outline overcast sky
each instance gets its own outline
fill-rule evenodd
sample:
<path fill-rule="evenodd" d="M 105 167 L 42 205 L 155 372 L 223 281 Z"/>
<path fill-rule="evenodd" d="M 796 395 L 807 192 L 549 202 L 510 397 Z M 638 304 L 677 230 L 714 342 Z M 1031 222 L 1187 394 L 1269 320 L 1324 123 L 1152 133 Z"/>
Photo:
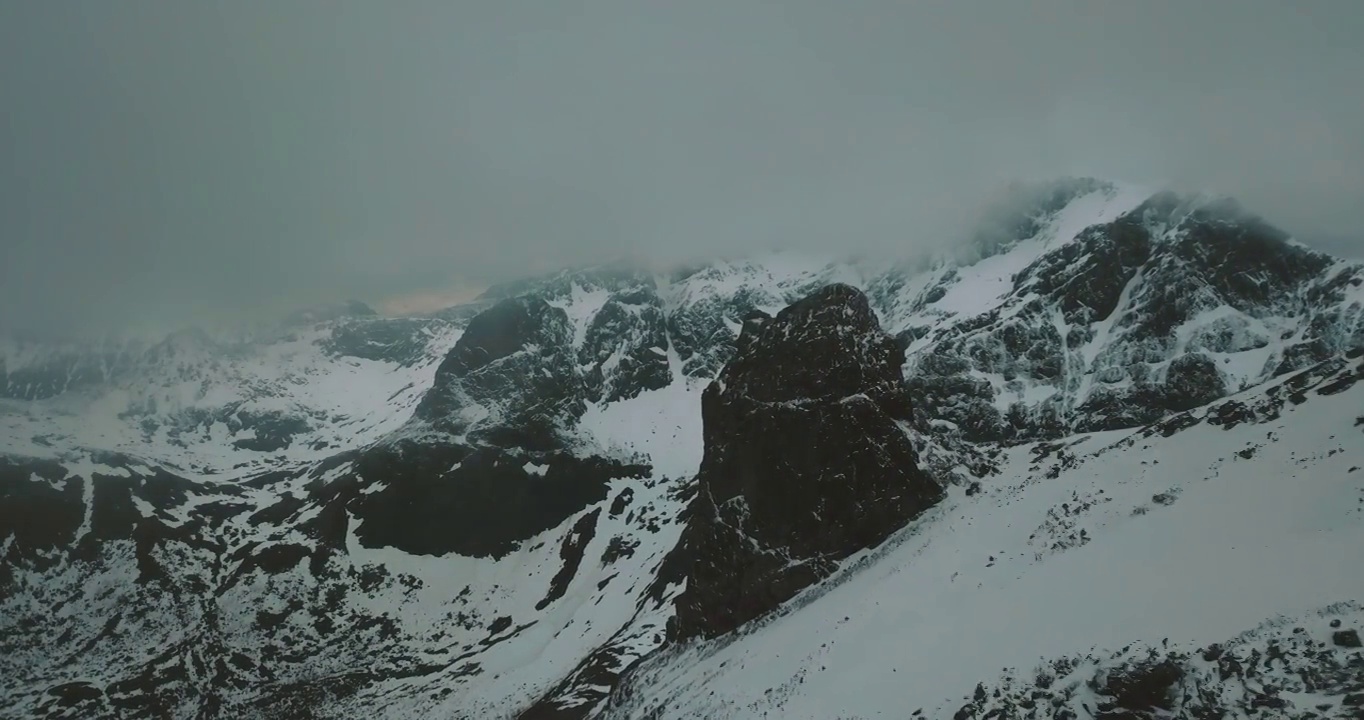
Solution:
<path fill-rule="evenodd" d="M 218 3 L 0 0 L 0 324 L 85 329 L 208 321 L 346 297 L 372 300 L 466 288 L 559 266 L 633 255 L 658 259 L 785 246 L 908 253 L 953 235 L 987 189 L 1003 179 L 1076 173 L 1231 193 L 1302 238 L 1348 254 L 1364 255 L 1364 2 L 1261 0 L 952 0 L 431 1 L 260 0 Z"/>

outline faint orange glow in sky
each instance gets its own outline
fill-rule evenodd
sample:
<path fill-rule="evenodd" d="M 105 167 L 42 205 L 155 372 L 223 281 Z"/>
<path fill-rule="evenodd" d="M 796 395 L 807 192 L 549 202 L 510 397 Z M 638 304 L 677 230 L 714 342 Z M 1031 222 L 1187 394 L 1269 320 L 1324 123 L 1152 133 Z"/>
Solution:
<path fill-rule="evenodd" d="M 460 285 L 444 289 L 426 290 L 394 296 L 377 303 L 379 312 L 386 315 L 417 315 L 433 312 L 475 300 L 487 288 L 479 285 Z"/>

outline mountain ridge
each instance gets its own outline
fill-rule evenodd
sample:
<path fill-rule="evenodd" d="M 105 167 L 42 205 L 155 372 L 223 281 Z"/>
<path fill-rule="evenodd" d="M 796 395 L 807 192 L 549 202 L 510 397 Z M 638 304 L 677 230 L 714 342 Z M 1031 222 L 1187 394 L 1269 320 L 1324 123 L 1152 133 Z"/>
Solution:
<path fill-rule="evenodd" d="M 25 714 L 49 717 L 204 713 L 267 717 L 347 715 L 505 717 L 552 707 L 563 717 L 721 710 L 696 696 L 680 657 L 706 673 L 703 655 L 758 643 L 766 628 L 840 616 L 845 587 L 867 587 L 862 611 L 906 591 L 877 589 L 881 571 L 924 578 L 926 599 L 956 591 L 956 576 L 914 568 L 920 542 L 1002 543 L 986 553 L 1028 578 L 1107 551 L 1154 573 L 1157 568 L 1113 538 L 1160 521 L 1109 512 L 1108 491 L 1162 519 L 1200 492 L 1226 500 L 1225 480 L 1165 482 L 1149 469 L 1163 459 L 1194 479 L 1261 455 L 1298 472 L 1322 499 L 1348 506 L 1359 453 L 1348 444 L 1364 342 L 1364 266 L 1312 252 L 1236 207 L 1085 180 L 1055 184 L 989 219 L 969 257 L 885 268 L 790 255 L 716 263 L 664 275 L 618 266 L 558 273 L 429 318 L 319 317 L 226 349 L 202 334 L 180 333 L 110 373 L 78 378 L 68 358 L 38 372 L 42 393 L 24 388 L 7 353 L 0 413 L 0 532 L 3 551 L 0 647 L 18 664 L 0 695 Z M 748 355 L 763 326 L 805 297 L 854 292 L 885 338 L 871 344 L 901 355 L 895 432 L 947 498 L 888 536 L 824 567 L 818 582 L 710 642 L 670 642 L 667 630 L 691 584 L 673 556 L 694 516 L 707 445 L 701 408 Z M 1296 522 L 1319 529 L 1335 557 L 1354 543 L 1356 519 L 1297 506 Z M 800 376 L 804 340 L 748 369 L 754 378 Z M 792 712 L 799 666 L 783 679 L 744 675 L 773 696 L 757 705 Z M 987 518 L 1038 529 L 1030 539 L 975 528 Z M 974 577 L 976 565 L 931 552 L 937 564 Z M 784 636 L 788 648 L 835 632 L 815 629 Z M 1247 610 L 1226 637 L 1267 619 Z M 1346 598 L 1304 590 L 1319 609 Z M 1260 479 L 1250 485 L 1259 498 L 1284 498 Z M 1087 456 L 1118 468 L 1102 479 Z M 1354 588 L 1348 575 L 1322 587 Z M 1272 518 L 1263 503 L 1246 517 Z M 113 368 L 96 353 L 86 365 Z"/>

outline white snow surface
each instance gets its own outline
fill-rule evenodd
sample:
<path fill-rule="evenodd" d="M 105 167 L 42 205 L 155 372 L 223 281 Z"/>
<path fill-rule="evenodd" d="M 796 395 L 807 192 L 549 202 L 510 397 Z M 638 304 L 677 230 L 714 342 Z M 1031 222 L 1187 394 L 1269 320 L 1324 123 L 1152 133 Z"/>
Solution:
<path fill-rule="evenodd" d="M 245 478 L 267 470 L 304 466 L 342 450 L 367 444 L 402 426 L 433 381 L 435 369 L 462 332 L 454 326 L 428 338 L 426 358 L 407 367 L 393 362 L 327 354 L 322 344 L 332 332 L 328 325 L 320 324 L 270 341 L 257 343 L 225 355 L 222 348 L 179 343 L 171 362 L 147 367 L 131 378 L 36 401 L 0 400 L 0 447 L 9 452 L 36 457 L 61 456 L 75 449 L 121 452 L 155 461 L 187 477 Z M 264 451 L 234 447 L 234 442 L 253 438 L 251 430 L 233 433 L 220 421 L 172 435 L 197 413 L 212 413 L 227 407 L 246 412 L 301 418 L 310 426 L 285 449 Z"/>
<path fill-rule="evenodd" d="M 430 690 L 407 695 L 396 691 L 410 681 L 387 682 L 365 690 L 354 702 L 355 712 L 386 718 L 441 717 L 511 718 L 568 674 L 585 656 L 619 632 L 635 639 L 624 648 L 637 659 L 660 645 L 667 612 L 635 613 L 663 555 L 676 544 L 682 526 L 675 520 L 683 507 L 671 494 L 695 474 L 702 454 L 699 411 L 701 384 L 680 381 L 668 387 L 603 407 L 592 406 L 578 429 L 581 439 L 595 449 L 628 454 L 647 453 L 654 465 L 653 477 L 645 483 L 627 480 L 613 482 L 604 502 L 578 513 L 559 526 L 523 543 L 520 549 L 501 559 L 416 556 L 392 549 L 367 549 L 354 536 L 356 525 L 353 518 L 348 553 L 356 565 L 374 564 L 427 581 L 420 590 L 372 608 L 396 618 L 415 631 L 444 627 L 453 642 L 462 634 L 472 641 L 487 635 L 481 626 L 466 634 L 449 625 L 448 614 L 457 607 L 485 621 L 498 616 L 511 617 L 510 638 L 472 656 L 482 670 L 472 677 L 427 678 Z M 598 511 L 594 535 L 563 597 L 541 610 L 536 606 L 562 565 L 559 545 L 579 518 Z M 633 555 L 605 563 L 601 557 L 614 537 L 636 543 Z M 633 495 L 627 514 L 612 517 L 607 511 L 614 498 L 628 487 Z M 642 532 L 639 523 L 652 516 L 661 523 L 657 532 Z M 468 587 L 473 602 L 457 606 L 450 601 Z M 448 685 L 457 692 L 440 702 L 434 691 Z"/>
<path fill-rule="evenodd" d="M 1085 229 L 1094 225 L 1108 223 L 1137 207 L 1152 194 L 1149 190 L 1134 185 L 1100 189 L 1075 199 L 1049 220 L 1045 227 L 1033 237 L 1020 241 L 1007 252 L 987 257 L 974 264 L 958 270 L 957 278 L 942 298 L 928 305 L 933 309 L 963 316 L 973 316 L 992 310 L 1002 302 L 1013 289 L 1013 277 L 1045 253 L 1072 241 Z"/>
<path fill-rule="evenodd" d="M 1048 658 L 1165 639 L 1189 649 L 1228 639 L 1273 618 L 1306 616 L 1327 605 L 1364 598 L 1364 577 L 1355 571 L 1364 546 L 1364 445 L 1354 424 L 1364 400 L 1364 383 L 1342 394 L 1314 397 L 1276 421 L 1231 429 L 1200 424 L 1167 438 L 1115 431 L 1076 439 L 1066 450 L 1080 458 L 1079 465 L 1047 479 L 1052 461 L 1032 462 L 1032 446 L 1012 448 L 1002 471 L 974 498 L 954 488 L 947 500 L 878 548 L 847 564 L 844 573 L 790 601 L 775 617 L 755 622 L 734 637 L 669 651 L 646 661 L 628 684 L 629 701 L 607 712 L 606 717 L 693 718 L 904 718 L 915 708 L 925 708 L 928 717 L 950 717 L 978 682 L 990 682 L 1004 668 L 1029 669 Z"/>
<path fill-rule="evenodd" d="M 330 331 L 327 322 L 227 355 L 205 338 L 189 333 L 171 339 L 166 361 L 131 380 L 35 402 L 0 401 L 0 444 L 13 453 L 45 457 L 76 448 L 114 450 L 149 458 L 186 476 L 240 478 L 283 467 L 303 467 L 343 449 L 363 446 L 402 428 L 433 379 L 436 367 L 462 331 L 452 326 L 430 339 L 426 358 L 410 366 L 327 354 L 320 345 Z M 1071 244 L 1086 228 L 1118 218 L 1147 200 L 1150 190 L 1137 186 L 1107 185 L 1078 197 L 1050 216 L 1040 218 L 1041 230 L 975 262 L 889 268 L 788 251 L 745 260 L 716 262 L 671 284 L 664 275 L 653 277 L 666 313 L 719 313 L 728 332 L 736 336 L 741 326 L 724 305 L 741 295 L 771 314 L 822 284 L 841 281 L 867 290 L 883 327 L 892 334 L 913 327 L 920 331 L 908 346 L 906 369 L 914 373 L 917 360 L 962 323 L 995 310 L 1004 323 L 1036 297 L 1025 287 L 1014 289 L 1014 276 L 1043 256 Z M 1163 360 L 1142 356 L 1158 378 L 1172 356 L 1205 350 L 1234 391 L 1264 380 L 1291 345 L 1304 339 L 1309 317 L 1252 316 L 1225 305 L 1208 309 L 1177 328 L 1175 343 Z M 1095 378 L 1109 366 L 1135 363 L 1131 348 L 1105 353 L 1124 339 L 1135 290 L 1151 280 L 1139 273 L 1125 288 L 1114 312 L 1090 325 L 1091 336 L 1081 347 L 1067 347 L 1066 378 L 1039 382 L 1024 374 L 1007 382 L 1000 374 L 983 374 L 994 389 L 994 405 L 1002 414 L 1015 402 L 1037 407 L 1060 394 L 1063 407 L 1079 407 L 1101 383 Z M 233 447 L 254 437 L 250 429 L 234 433 L 222 423 L 200 425 L 173 438 L 171 434 L 187 415 L 230 406 L 253 413 L 277 413 L 306 420 L 309 429 L 279 452 Z M 571 279 L 546 297 L 569 315 L 575 348 L 583 345 L 589 325 L 611 295 L 608 289 Z M 1347 284 L 1337 313 L 1340 326 L 1364 334 L 1364 286 Z M 13 369 L 40 361 L 33 347 L 0 347 L 0 358 Z M 1237 339 L 1229 352 L 1206 350 L 1204 340 L 1221 333 Z M 1323 279 L 1362 272 L 1358 263 L 1341 261 Z M 618 350 L 601 368 L 609 374 L 620 359 Z M 1055 327 L 1063 339 L 1073 329 L 1058 319 Z M 584 422 L 590 425 L 606 408 L 593 408 Z M 471 418 L 481 417 L 490 408 L 470 407 Z M 990 334 L 993 325 L 971 332 Z"/>
<path fill-rule="evenodd" d="M 1065 451 L 1079 459 L 1073 467 L 1033 459 L 1037 444 L 1009 448 L 979 495 L 952 488 L 948 499 L 878 548 L 848 560 L 837 575 L 728 639 L 663 651 L 628 676 L 627 699 L 604 711 L 610 718 L 903 717 L 922 706 L 928 717 L 948 717 L 977 682 L 990 682 L 1005 667 L 1029 668 L 1044 658 L 1165 638 L 1187 647 L 1224 640 L 1277 616 L 1302 616 L 1331 603 L 1364 598 L 1364 576 L 1348 571 L 1364 553 L 1364 449 L 1355 420 L 1364 404 L 1364 382 L 1350 390 L 1286 407 L 1282 419 L 1225 430 L 1203 423 L 1168 437 L 1121 431 L 1071 438 Z M 352 515 L 346 563 L 421 579 L 415 590 L 392 584 L 348 599 L 432 639 L 422 656 L 442 663 L 469 647 L 472 675 L 459 662 L 434 675 L 383 681 L 340 703 L 350 716 L 511 718 L 560 682 L 588 653 L 615 637 L 625 664 L 658 648 L 669 611 L 648 606 L 643 592 L 680 534 L 678 491 L 691 482 L 703 455 L 700 398 L 707 380 L 686 377 L 675 346 L 668 344 L 672 384 L 619 402 L 592 404 L 571 431 L 585 453 L 647 458 L 655 470 L 648 480 L 614 480 L 604 501 L 581 511 L 501 559 L 418 556 L 360 545 Z M 94 461 L 89 451 L 118 451 L 206 483 L 227 482 L 278 469 L 303 469 L 341 450 L 361 447 L 404 428 L 459 329 L 431 338 L 425 359 L 412 365 L 327 355 L 319 344 L 328 330 L 320 324 L 225 359 L 187 338 L 157 376 L 32 402 L 0 401 L 0 444 L 7 453 L 59 458 L 74 476 L 130 474 Z M 971 265 L 924 267 L 873 305 L 887 331 L 922 325 L 936 331 L 989 311 L 1016 312 L 1031 296 L 1012 294 L 1013 275 L 1097 223 L 1112 221 L 1149 197 L 1143 189 L 1119 187 L 1084 195 L 1048 220 L 1038 234 Z M 656 279 L 667 312 L 750 293 L 769 314 L 815 286 L 837 281 L 871 289 L 877 273 L 856 264 L 786 253 L 713 265 L 672 284 Z M 1210 354 L 1233 386 L 1254 397 L 1271 364 L 1303 331 L 1300 318 L 1250 317 L 1224 306 L 1204 312 L 1176 330 L 1179 352 L 1213 329 L 1231 328 L 1235 351 Z M 232 446 L 252 436 L 217 423 L 171 438 L 167 418 L 239 404 L 246 410 L 305 416 L 310 428 L 285 449 L 268 453 Z M 249 575 L 222 596 L 224 632 L 250 633 L 259 601 L 314 583 L 305 564 L 279 576 Z M 86 613 L 114 612 L 118 596 L 106 589 L 127 586 L 136 575 L 131 546 L 116 545 L 114 569 L 89 582 L 69 571 L 50 597 L 86 597 Z M 537 609 L 562 563 L 559 546 L 580 518 L 598 512 L 594 536 L 562 597 Z M 1072 350 L 1086 371 L 1077 397 L 1086 396 L 1106 343 L 1117 336 L 1139 273 L 1087 345 Z M 573 284 L 552 302 L 569 315 L 577 348 L 610 293 Z M 1005 381 L 1002 375 L 972 371 L 996 388 L 996 407 L 1047 401 L 1065 388 Z M 234 542 L 303 542 L 295 528 L 267 536 L 243 527 Z M 285 486 L 251 490 L 247 497 L 265 508 L 278 493 L 298 492 L 306 477 Z M 1353 285 L 1339 313 L 1357 319 L 1364 315 L 1364 289 Z M 633 554 L 607 563 L 602 554 L 615 538 L 634 544 Z M 628 511 L 612 517 L 607 510 L 627 488 L 634 494 Z M 940 299 L 923 301 L 950 269 L 957 273 Z M 86 483 L 83 534 L 90 528 L 91 483 Z M 488 624 L 502 616 L 512 624 L 489 639 Z M 910 346 L 910 358 L 933 342 L 927 335 Z M 323 484 L 343 474 L 343 465 L 318 478 Z M 139 426 L 144 417 L 162 422 L 154 431 Z M 1358 272 L 1357 264 L 1342 263 L 1334 272 Z M 40 359 L 10 357 L 11 368 Z M 362 494 L 383 488 L 379 477 Z"/>

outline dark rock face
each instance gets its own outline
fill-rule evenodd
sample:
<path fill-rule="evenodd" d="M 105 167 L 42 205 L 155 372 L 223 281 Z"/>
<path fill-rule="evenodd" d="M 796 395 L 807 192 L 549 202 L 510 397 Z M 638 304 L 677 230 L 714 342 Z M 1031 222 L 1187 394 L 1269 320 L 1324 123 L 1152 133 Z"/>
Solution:
<path fill-rule="evenodd" d="M 668 332 L 681 363 L 681 373 L 692 378 L 713 379 L 736 353 L 738 337 L 737 329 L 748 315 L 756 311 L 775 311 L 831 282 L 834 268 L 826 267 L 824 271 L 802 277 L 775 281 L 766 267 L 752 263 L 722 263 L 715 265 L 678 271 L 670 280 L 677 285 L 670 290 L 673 300 L 667 318 Z"/>
<path fill-rule="evenodd" d="M 212 552 L 222 544 L 212 536 L 214 524 L 241 511 L 234 501 L 243 491 L 232 485 L 206 485 L 177 476 L 160 467 L 152 468 L 119 453 L 91 453 L 88 459 L 98 463 L 97 470 L 75 475 L 61 461 L 0 455 L 0 535 L 8 539 L 9 546 L 0 556 L 0 597 L 4 597 L 15 572 L 42 571 L 67 563 L 99 563 L 108 544 L 129 544 L 137 572 L 136 585 L 159 582 L 202 590 L 204 586 L 164 565 L 166 556 L 201 551 Z M 0 629 L 0 644 L 5 641 L 6 629 Z"/>
<path fill-rule="evenodd" d="M 579 352 L 579 361 L 586 371 L 585 380 L 589 397 L 598 402 L 611 402 L 637 397 L 641 392 L 665 388 L 672 380 L 667 356 L 668 340 L 666 319 L 661 300 L 651 287 L 616 292 L 597 313 L 588 328 L 583 346 Z"/>
<path fill-rule="evenodd" d="M 569 449 L 566 434 L 592 401 L 624 399 L 668 384 L 667 339 L 661 302 L 652 285 L 633 276 L 604 272 L 591 276 L 566 275 L 549 281 L 545 291 L 501 299 L 470 319 L 464 333 L 439 366 L 432 386 L 413 413 L 419 432 L 335 457 L 329 464 L 353 463 L 337 480 L 314 488 L 308 500 L 324 507 L 311 532 L 331 547 L 342 547 L 351 515 L 359 522 L 354 533 L 365 547 L 392 547 L 415 554 L 501 557 L 526 539 L 555 526 L 605 497 L 610 479 L 648 476 L 649 466 L 581 456 Z M 576 327 L 564 309 L 550 302 L 572 301 L 578 281 L 590 285 L 588 292 L 605 291 L 605 301 L 585 327 Z M 347 345 L 350 355 L 378 342 L 368 333 Z M 294 512 L 286 502 L 278 512 Z M 420 432 L 424 425 L 438 433 Z"/>
<path fill-rule="evenodd" d="M 615 290 L 587 328 L 579 352 L 574 327 L 565 311 L 538 294 L 503 299 L 474 317 L 436 372 L 435 383 L 416 409 L 415 418 L 456 437 L 425 437 L 380 444 L 360 452 L 347 482 L 332 483 L 316 501 L 351 512 L 361 523 L 355 533 L 366 547 L 391 546 L 414 554 L 500 556 L 516 548 L 521 541 L 557 525 L 584 508 L 606 498 L 608 480 L 649 475 L 649 468 L 595 457 L 580 458 L 566 448 L 565 434 L 583 413 L 589 399 L 631 397 L 646 389 L 665 386 L 669 379 L 661 306 L 655 293 Z M 356 490 L 361 478 L 372 485 L 363 495 Z"/>
<path fill-rule="evenodd" d="M 834 284 L 790 306 L 773 318 L 750 314 L 733 360 L 707 389 L 702 400 L 705 454 L 698 477 L 699 491 L 677 550 L 687 567 L 688 588 L 677 600 L 676 634 L 680 637 L 714 637 L 764 614 L 832 571 L 837 560 L 878 543 L 939 500 L 943 491 L 916 467 L 917 456 L 901 424 L 909 421 L 913 412 L 901 377 L 901 349 L 895 340 L 882 332 L 864 294 L 850 286 Z"/>
<path fill-rule="evenodd" d="M 1184 672 L 1178 663 L 1170 659 L 1159 662 L 1136 663 L 1115 668 L 1109 672 L 1101 688 L 1104 694 L 1110 696 L 1116 708 L 1129 711 L 1170 710 L 1174 686 L 1183 678 Z"/>
<path fill-rule="evenodd" d="M 669 330 L 676 349 L 683 361 L 682 371 L 690 377 L 713 378 L 733 356 L 735 339 L 727 323 L 756 310 L 761 305 L 780 303 L 778 299 L 760 291 L 744 289 L 730 297 L 712 297 L 678 308 L 669 318 Z"/>
<path fill-rule="evenodd" d="M 571 305 L 583 325 L 578 326 L 569 349 L 577 353 L 576 360 L 588 400 L 594 402 L 613 402 L 632 398 L 646 390 L 657 390 L 671 382 L 672 376 L 668 363 L 667 314 L 655 275 L 628 265 L 613 265 L 558 274 L 537 286 L 518 285 L 519 292 L 546 299 L 551 303 Z"/>
<path fill-rule="evenodd" d="M 575 361 L 587 400 L 598 403 L 606 403 L 633 398 L 642 392 L 667 386 L 673 380 L 668 360 L 668 315 L 655 274 L 623 263 L 556 273 L 550 277 L 512 283 L 490 289 L 485 295 L 491 298 L 539 298 L 552 306 L 569 308 L 576 319 L 567 349 Z"/>
<path fill-rule="evenodd" d="M 520 351 L 540 339 L 561 344 L 565 341 L 566 318 L 563 313 L 542 300 L 531 298 L 515 298 L 500 303 L 473 318 L 461 339 L 438 371 L 438 375 L 450 372 L 463 376 Z"/>
<path fill-rule="evenodd" d="M 0 456 L 0 594 L 22 599 L 0 612 L 0 651 L 20 671 L 6 688 L 46 698 L 36 715 L 310 717 L 355 714 L 344 698 L 379 683 L 412 676 L 412 696 L 442 697 L 482 671 L 476 654 L 567 611 L 581 589 L 637 594 L 636 616 L 573 667 L 523 717 L 588 717 L 634 664 L 664 641 L 663 619 L 676 613 L 675 637 L 713 637 L 764 615 L 827 574 L 849 553 L 881 542 L 941 496 L 919 471 L 989 473 L 998 443 L 1062 437 L 1078 430 L 1149 426 L 1132 437 L 1171 435 L 1203 421 L 1188 410 L 1238 390 L 1247 350 L 1266 349 L 1260 378 L 1287 373 L 1286 383 L 1257 396 L 1224 401 L 1205 421 L 1226 428 L 1278 418 L 1311 395 L 1335 394 L 1364 379 L 1364 314 L 1357 298 L 1364 270 L 1302 248 L 1234 207 L 1159 195 L 1131 213 L 1044 248 L 1026 241 L 1049 236 L 1053 215 L 1104 184 L 1082 180 L 1045 189 L 991 217 L 953 270 L 930 262 L 866 278 L 870 302 L 846 286 L 828 287 L 773 318 L 772 312 L 856 268 L 778 270 L 760 263 L 719 263 L 663 277 L 627 268 L 578 270 L 502 288 L 430 320 L 381 318 L 359 305 L 301 314 L 284 331 L 288 343 L 315 338 L 298 372 L 375 361 L 428 369 L 446 359 L 414 422 L 391 436 L 305 438 L 350 419 L 306 405 L 241 402 L 177 410 L 151 392 L 119 418 L 180 448 L 220 441 L 259 456 L 292 448 L 291 457 L 254 457 L 232 468 L 241 484 L 186 480 L 218 473 L 175 462 L 149 469 L 129 458 L 99 457 L 88 478 L 62 462 Z M 157 380 L 171 385 L 241 387 L 247 397 L 289 399 L 292 375 L 276 385 L 239 369 L 253 363 L 253 345 L 182 332 L 154 346 L 58 348 L 0 356 L 0 396 L 31 399 Z M 643 464 L 582 457 L 564 443 L 587 404 L 626 400 L 673 382 L 677 371 L 691 378 L 720 378 L 705 395 L 706 457 L 698 483 L 654 477 Z M 552 574 L 516 590 L 526 601 L 504 610 L 502 588 L 465 587 L 434 627 L 414 627 L 373 609 L 420 598 L 423 579 L 371 561 L 360 547 L 496 558 L 523 545 Z M 1211 672 L 1249 672 L 1257 663 L 1243 652 L 1214 667 L 1136 659 L 1083 682 L 1100 718 L 1163 717 L 1201 706 L 1186 695 Z M 1006 306 L 985 313 L 929 307 L 974 273 L 971 262 L 1016 250 L 1042 253 L 999 286 Z M 1342 662 L 1326 679 L 1350 709 L 1364 705 L 1356 631 L 1335 620 L 1334 631 L 1298 648 L 1303 667 L 1328 650 Z M 1008 717 L 1050 707 L 1026 677 L 1014 698 L 974 699 L 972 717 Z M 74 672 L 58 663 L 31 672 L 56 647 L 100 673 Z M 912 417 L 898 366 L 910 350 L 913 446 L 897 428 Z M 676 550 L 657 563 L 675 535 L 659 540 L 660 527 L 689 523 Z M 338 454 L 295 464 L 303 443 Z M 1275 708 L 1276 697 L 1247 695 L 1246 708 Z M 898 345 L 880 332 L 867 304 L 895 331 Z M 1056 443 L 1054 472 L 1075 460 Z M 676 481 L 664 505 L 654 486 Z M 64 441 L 44 434 L 33 441 L 51 449 Z M 446 355 L 456 326 L 469 329 Z M 1323 682 L 1303 675 L 1304 693 Z M 467 646 L 454 639 L 476 628 Z"/>
<path fill-rule="evenodd" d="M 1314 365 L 1364 343 L 1364 329 L 1357 311 L 1344 308 L 1346 293 L 1361 282 L 1357 268 L 1331 273 L 1334 258 L 1293 243 L 1286 234 L 1229 202 L 1206 202 L 1162 192 L 1112 222 L 1089 227 L 1071 241 L 1045 253 L 1013 277 L 1012 299 L 992 311 L 934 328 L 912 327 L 903 331 L 907 340 L 931 340 L 913 359 L 911 388 L 923 411 L 954 424 L 968 441 L 1006 442 L 1061 437 L 1067 433 L 1117 429 L 1144 425 L 1237 392 L 1243 381 L 1254 382 Z M 1232 355 L 1262 348 L 1288 337 L 1296 338 L 1262 368 L 1249 368 L 1249 377 L 1230 377 L 1224 370 Z M 1037 387 L 1055 391 L 1036 393 L 1043 400 L 999 406 L 1000 391 L 1022 397 Z M 919 302 L 930 304 L 936 299 L 932 287 Z M 949 286 L 957 276 L 949 271 L 940 282 Z M 992 383 L 971 371 L 999 378 Z"/>
<path fill-rule="evenodd" d="M 358 459 L 353 477 L 384 483 L 379 490 L 362 494 L 337 482 L 323 490 L 330 496 L 317 498 L 337 507 L 344 506 L 362 522 L 355 532 L 365 547 L 391 546 L 415 554 L 441 555 L 452 552 L 468 556 L 500 556 L 516 548 L 519 542 L 555 526 L 588 505 L 606 499 L 609 479 L 648 475 L 648 466 L 623 464 L 601 458 L 578 458 L 567 454 L 542 457 L 535 466 L 526 456 L 490 448 L 473 449 L 456 445 L 422 445 L 407 442 L 373 448 Z"/>
<path fill-rule="evenodd" d="M 10 550 L 16 558 L 29 557 L 41 551 L 74 543 L 85 514 L 83 491 L 85 479 L 68 477 L 67 471 L 57 462 L 24 459 L 0 456 L 0 537 L 15 538 Z"/>
<path fill-rule="evenodd" d="M 1266 625 L 1222 643 L 1215 643 L 1191 652 L 1163 647 L 1132 645 L 1106 657 L 1097 653 L 1046 660 L 1031 672 L 1006 671 L 1000 680 L 979 684 L 972 698 L 957 710 L 954 717 L 979 719 L 1025 717 L 1060 720 L 1090 717 L 1100 720 L 1155 720 L 1159 718 L 1219 718 L 1244 717 L 1357 719 L 1364 704 L 1364 666 L 1357 649 L 1322 642 L 1318 634 L 1321 626 Z"/>
<path fill-rule="evenodd" d="M 409 318 L 376 318 L 362 317 L 339 322 L 332 327 L 330 337 L 322 343 L 323 348 L 334 355 L 381 361 L 389 361 L 404 366 L 413 366 L 427 356 L 429 338 L 428 333 L 434 332 L 447 324 L 444 320 Z"/>
<path fill-rule="evenodd" d="M 155 526 L 166 512 L 184 507 L 192 496 L 199 503 L 182 527 L 191 536 L 210 524 L 214 511 L 233 512 L 222 504 L 241 494 L 242 489 L 228 485 L 207 486 L 175 475 L 160 467 L 150 468 L 117 453 L 93 453 L 90 457 L 106 466 L 108 474 L 103 469 L 84 476 L 71 474 L 59 461 L 0 455 L 0 536 L 14 538 L 9 557 L 13 560 L 30 560 L 50 551 L 60 551 L 81 542 L 83 550 L 95 542 L 144 538 L 153 544 L 170 539 Z M 150 508 L 153 515 L 147 517 L 137 504 Z M 203 502 L 207 498 L 217 498 L 219 505 Z"/>
<path fill-rule="evenodd" d="M 563 597 L 583 560 L 585 549 L 594 537 L 600 512 L 600 508 L 584 515 L 574 525 L 565 536 L 560 547 L 560 558 L 564 563 L 552 579 L 546 596 L 536 604 L 536 610 L 542 610 L 553 602 Z"/>
<path fill-rule="evenodd" d="M 468 433 L 470 441 L 537 450 L 557 448 L 559 431 L 585 411 L 585 393 L 572 353 L 573 330 L 565 312 L 534 296 L 503 300 L 475 317 L 437 370 L 434 385 L 418 406 L 415 415 L 452 434 Z M 481 409 L 474 417 L 467 414 L 471 408 Z"/>

